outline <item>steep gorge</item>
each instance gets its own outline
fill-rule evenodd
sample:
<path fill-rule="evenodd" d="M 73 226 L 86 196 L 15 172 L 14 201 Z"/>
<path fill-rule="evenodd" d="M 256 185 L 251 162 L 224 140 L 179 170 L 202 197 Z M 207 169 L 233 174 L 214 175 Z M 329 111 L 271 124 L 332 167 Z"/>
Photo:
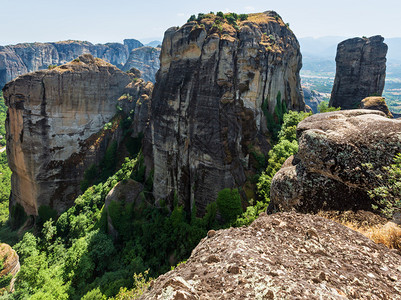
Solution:
<path fill-rule="evenodd" d="M 233 25 L 212 14 L 208 14 L 202 19 L 189 22 L 181 27 L 172 27 L 165 32 L 160 59 L 160 69 L 157 74 L 151 109 L 151 121 L 144 147 L 144 151 L 149 169 L 154 169 L 154 195 L 156 199 L 172 199 L 174 192 L 189 210 L 195 207 L 203 213 L 207 204 L 215 200 L 218 192 L 224 188 L 244 187 L 243 198 L 247 198 L 248 191 L 244 185 L 255 170 L 255 162 L 254 155 L 266 155 L 269 148 L 269 132 L 261 106 L 267 101 L 267 109 L 273 113 L 279 93 L 289 109 L 296 110 L 304 110 L 304 104 L 300 83 L 299 71 L 301 67 L 301 57 L 298 40 L 276 12 L 268 11 L 263 13 L 251 14 L 245 19 Z"/>

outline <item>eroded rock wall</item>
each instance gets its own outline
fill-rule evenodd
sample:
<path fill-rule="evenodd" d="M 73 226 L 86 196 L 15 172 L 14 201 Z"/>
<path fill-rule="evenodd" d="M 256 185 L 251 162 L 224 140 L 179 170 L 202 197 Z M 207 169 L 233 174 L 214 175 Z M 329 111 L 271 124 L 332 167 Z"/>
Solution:
<path fill-rule="evenodd" d="M 128 71 L 132 68 L 135 68 L 141 71 L 141 76 L 144 80 L 149 81 L 154 83 L 156 74 L 160 66 L 160 60 L 159 58 L 161 49 L 147 46 L 146 47 L 142 47 L 132 50 L 129 56 L 127 61 L 122 69 L 124 71 Z"/>
<path fill-rule="evenodd" d="M 207 204 L 215 200 L 219 191 L 224 188 L 240 187 L 245 183 L 249 174 L 253 170 L 251 152 L 255 151 L 266 154 L 269 149 L 266 121 L 261 108 L 264 101 L 268 102 L 268 111 L 273 112 L 279 92 L 290 110 L 304 110 L 304 105 L 300 83 L 299 71 L 301 67 L 301 56 L 298 42 L 295 36 L 276 13 L 270 11 L 264 13 L 250 14 L 247 20 L 238 22 L 238 27 L 230 25 L 214 16 L 210 16 L 199 21 L 192 21 L 180 27 L 172 27 L 165 32 L 160 59 L 160 69 L 157 74 L 155 88 L 152 99 L 151 124 L 150 131 L 145 148 L 152 151 L 144 152 L 154 169 L 154 194 L 157 199 L 169 197 L 175 190 L 181 202 L 185 202 L 187 209 L 196 205 L 198 211 L 203 212 Z"/>
<path fill-rule="evenodd" d="M 127 112 L 135 110 L 134 132 L 145 126 L 148 109 L 149 96 L 152 91 L 152 84 L 139 80 L 132 82 L 133 78 L 110 64 L 86 53 L 77 60 L 53 69 L 26 74 L 8 83 L 3 90 L 5 100 L 8 107 L 8 116 L 6 122 L 7 154 L 10 167 L 12 171 L 10 206 L 20 202 L 27 214 L 36 215 L 40 206 L 45 205 L 61 212 L 71 206 L 80 191 L 79 185 L 86 168 L 102 159 L 108 145 L 113 141 L 119 141 L 122 132 L 118 128 L 119 120 L 116 107 L 118 103 Z M 108 130 L 102 130 L 107 122 L 113 122 L 113 127 Z M 136 109 L 137 103 L 141 103 L 143 107 Z"/>
<path fill-rule="evenodd" d="M 126 39 L 123 44 L 117 43 L 97 44 L 95 45 L 89 42 L 83 41 L 71 41 L 73 40 L 49 43 L 25 43 L 0 47 L 0 89 L 4 84 L 20 75 L 30 72 L 48 68 L 49 65 L 60 65 L 65 64 L 83 54 L 91 54 L 96 57 L 100 58 L 120 68 L 122 68 L 126 62 L 131 51 L 136 48 L 144 46 L 139 41 L 132 39 Z"/>
<path fill-rule="evenodd" d="M 381 96 L 385 85 L 386 65 L 386 56 L 388 48 L 384 42 L 384 38 L 380 36 L 375 36 L 368 38 L 357 38 L 349 39 L 340 43 L 337 48 L 336 63 L 336 74 L 329 106 L 340 107 L 343 109 L 353 109 L 358 108 L 361 101 L 365 98 L 371 96 Z"/>

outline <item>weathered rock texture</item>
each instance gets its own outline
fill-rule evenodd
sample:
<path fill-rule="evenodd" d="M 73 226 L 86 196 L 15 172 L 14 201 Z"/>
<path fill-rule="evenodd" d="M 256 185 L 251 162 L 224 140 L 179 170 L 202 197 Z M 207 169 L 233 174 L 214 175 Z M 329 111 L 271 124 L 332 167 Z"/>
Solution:
<path fill-rule="evenodd" d="M 292 213 L 280 213 L 273 215 L 259 217 L 251 226 L 244 228 L 232 228 L 218 231 L 211 237 L 203 239 L 193 251 L 188 261 L 155 280 L 148 291 L 139 299 L 309 299 L 401 299 L 401 256 L 380 244 L 376 244 L 361 234 L 337 223 L 317 216 Z"/>
<path fill-rule="evenodd" d="M 371 210 L 371 201 L 367 192 L 381 183 L 375 175 L 381 171 L 383 166 L 391 164 L 395 155 L 401 152 L 401 121 L 389 119 L 381 111 L 361 110 L 347 110 L 313 115 L 302 121 L 297 128 L 297 135 L 299 139 L 299 150 L 295 157 L 290 157 L 284 164 L 280 171 L 274 176 L 271 186 L 271 200 L 276 209 L 282 210 L 317 211 L 321 209 L 332 209 L 337 210 L 358 209 Z"/>
<path fill-rule="evenodd" d="M 129 56 L 127 61 L 122 69 L 123 70 L 128 72 L 131 68 L 135 68 L 141 71 L 141 77 L 146 81 L 150 81 L 154 83 L 156 74 L 160 66 L 160 61 L 159 59 L 161 48 L 155 48 L 147 46 L 148 47 L 142 47 L 132 50 Z"/>
<path fill-rule="evenodd" d="M 93 163 L 98 163 L 104 155 L 107 147 L 112 141 L 119 141 L 121 134 L 119 127 L 120 116 L 116 115 L 118 103 L 126 113 L 135 109 L 133 130 L 134 134 L 146 125 L 149 101 L 149 96 L 152 91 L 152 83 L 145 84 L 142 79 L 132 83 L 133 77 L 104 61 L 87 54 L 68 64 L 48 70 L 31 73 L 19 77 L 6 85 L 3 91 L 8 111 L 6 123 L 7 154 L 10 168 L 12 169 L 10 206 L 20 202 L 27 214 L 36 215 L 41 205 L 49 206 L 60 212 L 72 205 L 75 198 L 80 192 L 79 184 L 83 177 L 84 170 Z M 102 130 L 107 122 L 112 122 L 112 129 Z"/>
<path fill-rule="evenodd" d="M 4 86 L 6 82 L 10 81 L 18 76 L 26 73 L 43 69 L 47 69 L 49 65 L 62 65 L 74 59 L 83 54 L 91 54 L 96 57 L 100 58 L 120 68 L 122 68 L 126 62 L 131 51 L 136 48 L 144 46 L 139 41 L 132 39 L 126 39 L 123 44 L 117 43 L 97 44 L 95 45 L 89 42 L 83 41 L 72 41 L 72 40 L 50 43 L 26 43 L 1 47 L 0 45 L 0 89 Z"/>
<path fill-rule="evenodd" d="M 312 90 L 306 87 L 302 87 L 303 90 L 305 105 L 308 105 L 311 109 L 313 113 L 317 113 L 318 111 L 318 105 L 322 102 L 326 100 L 326 98 L 325 94 L 320 93 L 314 90 Z"/>
<path fill-rule="evenodd" d="M 387 117 L 393 118 L 393 116 L 388 107 L 385 101 L 385 98 L 381 97 L 368 97 L 364 99 L 363 99 L 360 104 L 360 108 L 363 109 L 376 110 L 381 111 L 386 114 Z"/>
<path fill-rule="evenodd" d="M 342 42 L 338 45 L 336 59 L 336 74 L 329 106 L 340 107 L 343 109 L 351 109 L 358 108 L 361 100 L 369 96 L 381 96 L 385 85 L 386 63 L 387 45 L 383 42 L 384 38 L 380 36 L 375 36 L 368 38 L 353 38 Z"/>
<path fill-rule="evenodd" d="M 0 260 L 2 263 L 2 267 L 0 270 L 0 279 L 7 276 L 11 277 L 8 285 L 4 289 L 11 293 L 14 289 L 14 284 L 16 279 L 15 276 L 20 270 L 20 266 L 19 257 L 15 250 L 13 250 L 8 244 L 2 243 L 0 245 Z M 0 296 L 3 291 L 0 287 Z"/>
<path fill-rule="evenodd" d="M 298 41 L 292 32 L 274 11 L 256 14 L 250 14 L 247 20 L 238 23 L 238 30 L 224 22 L 216 24 L 216 16 L 212 15 L 198 22 L 190 22 L 179 28 L 174 26 L 165 32 L 160 58 L 161 66 L 156 76 L 156 82 L 152 104 L 151 137 L 147 144 L 153 145 L 153 158 L 154 174 L 154 194 L 157 199 L 168 197 L 175 190 L 188 209 L 195 204 L 199 212 L 203 212 L 206 205 L 216 199 L 217 194 L 221 189 L 242 186 L 246 180 L 247 172 L 252 170 L 251 151 L 265 152 L 269 150 L 266 121 L 261 109 L 262 103 L 267 100 L 270 113 L 274 110 L 277 95 L 279 91 L 290 110 L 304 110 L 304 105 L 300 83 L 299 71 L 301 66 L 301 56 Z"/>

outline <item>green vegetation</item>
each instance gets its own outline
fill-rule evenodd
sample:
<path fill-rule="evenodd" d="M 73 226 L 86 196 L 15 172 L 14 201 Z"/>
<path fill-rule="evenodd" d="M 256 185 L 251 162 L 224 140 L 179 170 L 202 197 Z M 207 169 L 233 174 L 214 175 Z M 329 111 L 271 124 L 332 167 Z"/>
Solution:
<path fill-rule="evenodd" d="M 329 102 L 327 101 L 322 101 L 318 106 L 318 112 L 321 113 L 336 111 L 342 110 L 341 109 L 340 107 L 336 108 L 336 107 L 329 106 Z"/>
<path fill-rule="evenodd" d="M 268 158 L 268 167 L 261 175 L 257 184 L 258 192 L 265 202 L 269 202 L 271 181 L 274 176 L 288 157 L 295 154 L 298 150 L 298 143 L 296 137 L 296 127 L 298 123 L 310 115 L 309 113 L 291 111 L 283 115 L 283 124 L 278 134 L 278 141 L 276 145 L 274 145 L 273 149 L 269 151 Z"/>
<path fill-rule="evenodd" d="M 400 197 L 401 193 L 401 154 L 397 154 L 394 158 L 394 163 L 389 166 L 383 167 L 383 170 L 376 171 L 376 177 L 378 181 L 378 186 L 369 192 L 370 197 L 374 200 L 375 204 L 371 206 L 373 209 L 378 210 L 385 216 L 388 218 L 392 218 L 393 214 L 396 212 L 401 213 L 401 201 Z M 363 166 L 368 167 L 369 171 L 374 171 L 372 164 L 366 164 Z"/>
<path fill-rule="evenodd" d="M 286 102 L 281 100 L 281 94 L 280 90 L 277 94 L 275 108 L 273 113 L 270 113 L 268 107 L 268 102 L 267 98 L 262 104 L 262 110 L 266 118 L 267 124 L 269 131 L 272 135 L 272 137 L 273 141 L 277 141 L 278 135 L 279 132 L 283 123 L 283 117 L 287 110 Z"/>
<path fill-rule="evenodd" d="M 218 193 L 218 196 L 216 201 L 218 209 L 225 222 L 229 223 L 236 219 L 242 212 L 242 208 L 241 199 L 238 189 L 233 189 L 225 188 Z"/>

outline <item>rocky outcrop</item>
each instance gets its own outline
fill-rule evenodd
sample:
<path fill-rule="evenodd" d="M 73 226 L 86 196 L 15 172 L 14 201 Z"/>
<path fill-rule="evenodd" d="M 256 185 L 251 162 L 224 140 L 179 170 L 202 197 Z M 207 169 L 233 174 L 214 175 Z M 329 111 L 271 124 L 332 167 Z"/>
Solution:
<path fill-rule="evenodd" d="M 133 68 L 135 68 L 141 71 L 141 77 L 146 81 L 150 81 L 154 83 L 156 74 L 160 66 L 160 62 L 159 58 L 161 49 L 151 47 L 142 47 L 132 50 L 129 56 L 127 61 L 121 70 L 128 71 Z"/>
<path fill-rule="evenodd" d="M 306 87 L 302 87 L 304 97 L 305 105 L 308 105 L 311 109 L 313 113 L 318 113 L 318 107 L 320 103 L 326 100 L 326 98 L 325 94 L 320 93 L 314 90 L 312 90 Z"/>
<path fill-rule="evenodd" d="M 160 69 L 157 74 L 155 89 L 153 94 L 151 128 L 147 141 L 147 149 L 153 150 L 144 152 L 147 157 L 147 162 L 154 167 L 154 194 L 156 199 L 170 197 L 175 190 L 180 201 L 185 203 L 187 209 L 196 205 L 198 212 L 202 213 L 207 204 L 215 200 L 220 189 L 242 186 L 254 168 L 251 152 L 266 153 L 269 149 L 266 120 L 261 108 L 264 103 L 269 111 L 273 112 L 279 92 L 290 110 L 304 110 L 304 105 L 300 83 L 299 71 L 301 67 L 301 56 L 298 41 L 292 32 L 275 12 L 270 12 L 251 14 L 243 21 L 237 21 L 237 25 L 229 25 L 224 19 L 209 14 L 200 21 L 192 21 L 180 27 L 172 27 L 165 32 L 160 59 Z"/>
<path fill-rule="evenodd" d="M 3 92 L 8 110 L 6 125 L 7 153 L 9 165 L 12 171 L 10 205 L 21 204 L 28 215 L 37 215 L 39 206 L 48 206 L 60 212 L 70 207 L 80 191 L 79 184 L 86 168 L 99 162 L 103 157 L 109 144 L 120 140 L 122 134 L 119 125 L 122 118 L 121 114 L 117 114 L 117 109 L 127 113 L 135 111 L 133 128 L 134 134 L 146 126 L 149 101 L 149 96 L 152 91 L 152 84 L 139 80 L 133 82 L 133 77 L 104 61 L 87 54 L 67 64 L 49 70 L 39 71 L 21 76 L 4 86 Z M 105 124 L 110 122 L 106 129 Z"/>
<path fill-rule="evenodd" d="M 153 282 L 140 299 L 351 299 L 401 299 L 401 256 L 380 244 L 376 244 L 361 234 L 335 222 L 317 216 L 292 213 L 281 213 L 273 215 L 259 217 L 250 227 L 232 228 L 218 231 L 203 239 L 193 251 L 187 262 L 179 265 L 176 269 L 161 276 Z"/>
<path fill-rule="evenodd" d="M 387 117 L 393 118 L 393 116 L 388 107 L 386 103 L 385 98 L 381 97 L 368 97 L 364 99 L 363 99 L 360 104 L 360 108 L 363 109 L 376 110 L 381 111 L 386 114 Z"/>
<path fill-rule="evenodd" d="M 380 36 L 375 36 L 368 38 L 353 38 L 342 42 L 338 45 L 336 59 L 336 74 L 329 106 L 340 107 L 343 109 L 351 109 L 358 108 L 361 100 L 369 96 L 381 96 L 385 85 L 386 63 L 387 45 L 383 42 L 384 38 Z"/>
<path fill-rule="evenodd" d="M 15 250 L 11 248 L 8 244 L 2 243 L 0 245 L 0 260 L 1 264 L 0 273 L 0 277 L 2 282 L 2 286 L 0 289 L 0 295 L 3 294 L 4 290 L 8 292 L 14 292 L 14 285 L 16 278 L 16 274 L 20 271 L 20 266 L 19 257 Z"/>
<path fill-rule="evenodd" d="M 108 232 L 115 240 L 118 236 L 118 232 L 115 227 L 113 220 L 118 223 L 121 216 L 108 207 L 113 202 L 115 202 L 111 205 L 123 206 L 128 207 L 128 205 L 132 205 L 137 206 L 144 202 L 144 195 L 140 193 L 142 192 L 144 188 L 142 184 L 132 179 L 128 179 L 127 181 L 122 181 L 117 183 L 113 188 L 107 195 L 105 199 L 105 210 L 107 213 L 107 220 Z"/>
<path fill-rule="evenodd" d="M 330 209 L 338 210 L 357 209 L 371 210 L 371 200 L 368 195 L 368 191 L 372 189 L 380 183 L 376 175 L 383 167 L 392 163 L 395 155 L 401 152 L 401 121 L 389 119 L 381 111 L 361 110 L 350 110 L 325 113 L 310 116 L 298 124 L 297 135 L 299 139 L 299 149 L 297 154 L 286 161 L 280 171 L 276 173 L 272 181 L 270 195 L 272 204 L 279 210 L 289 210 L 294 209 L 306 212 Z"/>
<path fill-rule="evenodd" d="M 126 62 L 131 51 L 136 48 L 144 46 L 139 41 L 132 39 L 125 39 L 123 44 L 117 43 L 97 44 L 95 45 L 89 42 L 83 41 L 75 41 L 71 40 L 51 43 L 26 43 L 1 47 L 0 45 L 0 88 L 4 86 L 6 82 L 10 81 L 18 76 L 26 73 L 43 69 L 47 69 L 51 65 L 60 65 L 65 64 L 83 54 L 91 54 L 96 57 L 100 58 L 120 68 L 122 68 Z"/>

